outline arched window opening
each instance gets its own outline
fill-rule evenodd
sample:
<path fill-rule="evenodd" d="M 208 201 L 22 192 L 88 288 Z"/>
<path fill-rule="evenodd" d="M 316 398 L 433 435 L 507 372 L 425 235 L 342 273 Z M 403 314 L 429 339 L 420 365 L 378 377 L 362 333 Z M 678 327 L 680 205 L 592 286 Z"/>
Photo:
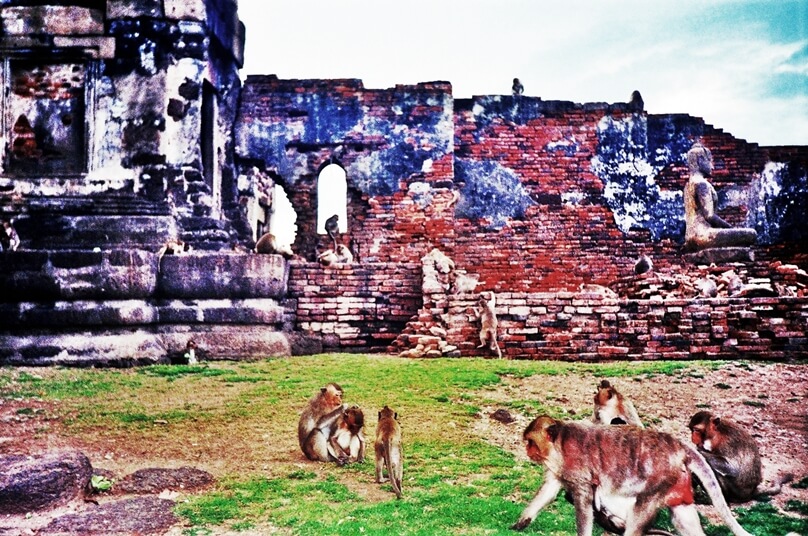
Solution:
<path fill-rule="evenodd" d="M 317 185 L 317 234 L 326 234 L 325 227 L 325 221 L 335 214 L 338 216 L 339 232 L 343 233 L 347 232 L 347 183 L 345 170 L 337 164 L 328 164 L 319 174 Z"/>
<path fill-rule="evenodd" d="M 268 231 L 274 235 L 279 245 L 286 245 L 290 246 L 294 243 L 297 232 L 297 224 L 296 226 L 297 215 L 282 186 L 275 184 L 273 191 L 273 198 L 272 205 L 270 209 Z"/>

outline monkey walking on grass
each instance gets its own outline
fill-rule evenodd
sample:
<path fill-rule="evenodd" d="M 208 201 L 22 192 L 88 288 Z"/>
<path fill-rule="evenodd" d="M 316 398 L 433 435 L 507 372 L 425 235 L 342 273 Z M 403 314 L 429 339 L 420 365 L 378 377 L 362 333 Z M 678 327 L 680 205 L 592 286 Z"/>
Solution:
<path fill-rule="evenodd" d="M 702 481 L 718 514 L 735 536 L 752 536 L 737 523 L 727 504 L 710 466 L 694 447 L 679 441 L 669 434 L 628 426 L 605 426 L 561 421 L 543 415 L 530 423 L 523 433 L 528 458 L 545 466 L 544 483 L 511 529 L 523 530 L 533 521 L 541 510 L 554 501 L 562 488 L 568 492 L 575 507 L 577 535 L 591 536 L 596 522 L 608 531 L 629 536 L 641 536 L 660 532 L 652 528 L 659 509 L 666 507 L 670 510 L 672 523 L 681 536 L 704 536 L 693 495 L 692 474 Z"/>
<path fill-rule="evenodd" d="M 403 452 L 401 444 L 401 429 L 397 419 L 397 413 L 385 405 L 378 415 L 378 420 L 375 443 L 375 470 L 376 482 L 381 483 L 387 480 L 382 476 L 385 468 L 391 484 L 398 499 L 402 498 L 403 458 Z"/>

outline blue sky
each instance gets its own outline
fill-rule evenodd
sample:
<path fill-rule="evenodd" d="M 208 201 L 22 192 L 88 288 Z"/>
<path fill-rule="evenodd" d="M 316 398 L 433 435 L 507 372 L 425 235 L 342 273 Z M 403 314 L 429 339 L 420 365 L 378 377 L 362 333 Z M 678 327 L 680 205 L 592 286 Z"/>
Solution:
<path fill-rule="evenodd" d="M 395 85 L 440 80 L 451 81 L 455 98 L 494 94 L 509 94 L 513 77 L 522 79 L 526 95 L 579 102 L 615 102 L 628 100 L 634 88 L 641 91 L 648 113 L 690 113 L 740 138 L 763 145 L 808 145 L 808 0 L 406 0 L 238 0 L 240 17 L 247 27 L 244 74 L 275 74 L 282 78 L 360 78 L 368 88 L 387 88 Z"/>

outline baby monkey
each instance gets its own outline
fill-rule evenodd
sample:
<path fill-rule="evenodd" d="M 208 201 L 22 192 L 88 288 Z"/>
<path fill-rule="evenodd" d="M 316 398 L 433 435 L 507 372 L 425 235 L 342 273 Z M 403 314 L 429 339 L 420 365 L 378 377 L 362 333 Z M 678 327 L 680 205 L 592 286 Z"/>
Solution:
<path fill-rule="evenodd" d="M 363 463 L 365 456 L 365 438 L 363 433 L 364 417 L 362 410 L 358 406 L 354 405 L 347 408 L 336 421 L 329 440 L 337 465 L 344 465 L 352 462 Z"/>
<path fill-rule="evenodd" d="M 597 423 L 609 425 L 610 424 L 627 424 L 636 426 L 643 428 L 644 426 L 640 420 L 636 410 L 631 401 L 625 397 L 612 386 L 608 380 L 602 380 L 594 397 L 594 411 L 593 420 Z"/>
<path fill-rule="evenodd" d="M 401 429 L 397 419 L 397 413 L 385 405 L 378 415 L 375 445 L 375 468 L 376 482 L 381 483 L 387 480 L 382 476 L 385 468 L 394 491 L 399 500 L 402 495 L 403 461 L 403 453 L 401 443 Z"/>

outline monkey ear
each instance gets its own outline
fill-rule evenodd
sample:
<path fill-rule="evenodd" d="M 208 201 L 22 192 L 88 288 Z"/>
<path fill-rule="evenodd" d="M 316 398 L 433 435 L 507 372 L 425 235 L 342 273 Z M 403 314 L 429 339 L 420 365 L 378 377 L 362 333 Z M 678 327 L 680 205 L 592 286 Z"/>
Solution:
<path fill-rule="evenodd" d="M 721 418 L 719 417 L 714 417 L 713 420 L 713 424 L 717 426 L 721 424 Z"/>
<path fill-rule="evenodd" d="M 546 428 L 546 433 L 551 442 L 554 442 L 558 436 L 560 432 L 560 427 L 558 421 Z"/>
<path fill-rule="evenodd" d="M 394 415 L 394 419 L 396 420 L 398 419 L 397 412 L 395 412 Z"/>
<path fill-rule="evenodd" d="M 321 389 L 321 393 L 325 393 L 327 389 L 324 387 L 322 388 Z"/>
<path fill-rule="evenodd" d="M 382 411 L 378 412 L 378 419 L 381 419 L 381 412 Z"/>

